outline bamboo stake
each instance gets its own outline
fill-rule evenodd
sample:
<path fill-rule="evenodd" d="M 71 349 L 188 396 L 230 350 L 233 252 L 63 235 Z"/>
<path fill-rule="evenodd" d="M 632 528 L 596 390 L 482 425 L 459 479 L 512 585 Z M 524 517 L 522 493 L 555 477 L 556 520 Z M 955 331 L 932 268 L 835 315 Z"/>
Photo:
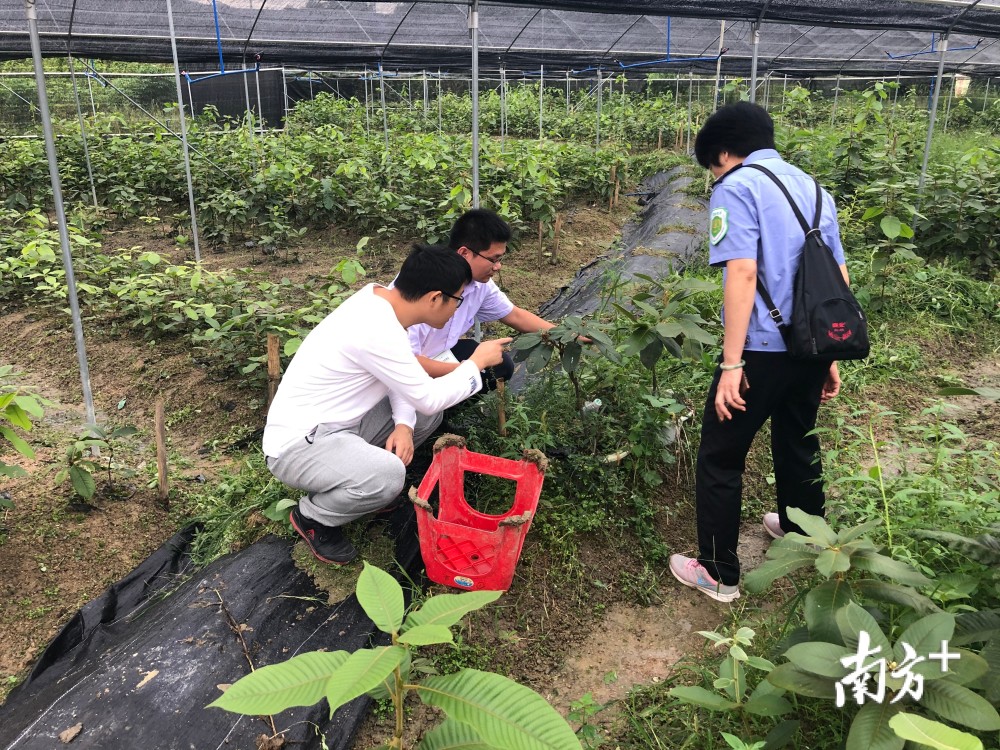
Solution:
<path fill-rule="evenodd" d="M 556 217 L 554 227 L 554 244 L 550 259 L 550 264 L 556 265 L 560 246 L 560 237 L 563 220 L 562 214 L 557 214 Z"/>
<path fill-rule="evenodd" d="M 501 437 L 507 437 L 506 425 L 505 406 L 505 380 L 501 378 L 497 380 L 496 388 L 498 395 L 498 432 Z"/>
<path fill-rule="evenodd" d="M 280 379 L 280 365 L 279 342 L 277 334 L 269 333 L 267 337 L 268 397 L 266 406 L 270 407 L 276 393 Z"/>
<path fill-rule="evenodd" d="M 617 181 L 617 165 L 611 165 L 610 182 L 611 188 L 609 198 L 609 212 L 614 208 L 614 186 Z"/>
<path fill-rule="evenodd" d="M 164 401 L 161 397 L 156 399 L 155 405 L 154 428 L 157 459 L 158 489 L 157 500 L 169 511 L 169 501 L 168 494 L 169 490 L 167 476 L 167 460 L 165 442 L 165 432 Z"/>

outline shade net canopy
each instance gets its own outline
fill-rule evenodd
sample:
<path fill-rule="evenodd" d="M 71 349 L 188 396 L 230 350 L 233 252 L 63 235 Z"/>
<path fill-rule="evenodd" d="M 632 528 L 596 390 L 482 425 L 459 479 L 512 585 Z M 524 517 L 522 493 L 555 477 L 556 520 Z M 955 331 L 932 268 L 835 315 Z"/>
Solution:
<path fill-rule="evenodd" d="M 507 68 L 520 71 L 587 74 L 596 69 L 633 73 L 714 70 L 721 47 L 723 72 L 743 76 L 751 70 L 753 23 L 760 21 L 758 71 L 807 75 L 825 73 L 886 76 L 936 71 L 941 34 L 950 33 L 945 61 L 947 71 L 993 76 L 1000 68 L 1000 2 L 981 0 L 828 0 L 821 2 L 719 0 L 549 1 L 480 2 L 480 65 L 485 69 Z M 355 2 L 348 0 L 215 0 L 171 0 L 180 66 L 192 69 L 242 69 L 254 64 L 328 68 L 366 65 L 397 70 L 464 70 L 470 66 L 469 2 Z M 172 62 L 167 0 L 35 0 L 44 55 L 156 62 Z M 31 55 L 25 6 L 21 0 L 0 2 L 0 59 L 19 59 Z"/>

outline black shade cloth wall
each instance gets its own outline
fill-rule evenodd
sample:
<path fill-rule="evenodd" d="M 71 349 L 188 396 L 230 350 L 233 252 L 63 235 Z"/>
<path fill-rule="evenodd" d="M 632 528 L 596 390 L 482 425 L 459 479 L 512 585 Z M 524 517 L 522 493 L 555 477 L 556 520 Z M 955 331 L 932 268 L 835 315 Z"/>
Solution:
<path fill-rule="evenodd" d="M 721 20 L 726 22 L 724 72 L 748 73 L 752 52 L 750 23 L 761 18 L 759 71 L 844 72 L 869 75 L 935 71 L 935 36 L 951 30 L 950 51 L 946 57 L 947 70 L 991 75 L 1000 69 L 1000 3 L 994 0 L 940 2 L 913 0 L 825 0 L 821 2 L 782 0 L 631 0 L 625 3 L 602 0 L 508 0 L 480 4 L 480 58 L 483 68 L 492 68 L 582 70 L 600 65 L 605 70 L 715 70 Z M 217 0 L 214 10 L 212 0 L 172 0 L 180 64 L 219 64 L 219 40 L 226 68 L 249 67 L 258 53 L 265 66 L 338 67 L 367 64 L 410 69 L 469 69 L 471 53 L 467 2 L 356 2 L 349 0 Z M 172 61 L 165 0 L 37 0 L 38 21 L 44 55 L 159 62 Z M 18 0 L 0 2 L 0 59 L 26 58 L 30 53 L 24 3 Z M 218 11 L 220 36 L 217 40 L 214 11 Z"/>

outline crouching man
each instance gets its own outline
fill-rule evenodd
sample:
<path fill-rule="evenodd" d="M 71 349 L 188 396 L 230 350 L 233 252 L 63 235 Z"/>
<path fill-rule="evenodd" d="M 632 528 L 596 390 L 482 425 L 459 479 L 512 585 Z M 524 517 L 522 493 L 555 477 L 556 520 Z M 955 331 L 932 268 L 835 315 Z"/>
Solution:
<path fill-rule="evenodd" d="M 287 368 L 269 411 L 263 438 L 263 450 L 269 470 L 278 480 L 305 493 L 289 519 L 317 559 L 340 566 L 356 559 L 357 552 L 340 527 L 391 503 L 403 490 L 405 470 L 418 447 L 440 423 L 443 411 L 482 389 L 481 370 L 500 364 L 507 338 L 481 343 L 467 360 L 446 375 L 432 379 L 412 352 L 406 329 L 420 323 L 439 329 L 445 326 L 462 303 L 465 287 L 473 280 L 468 261 L 445 247 L 417 245 L 405 260 L 392 289 L 370 283 L 340 305 L 307 335 Z"/>

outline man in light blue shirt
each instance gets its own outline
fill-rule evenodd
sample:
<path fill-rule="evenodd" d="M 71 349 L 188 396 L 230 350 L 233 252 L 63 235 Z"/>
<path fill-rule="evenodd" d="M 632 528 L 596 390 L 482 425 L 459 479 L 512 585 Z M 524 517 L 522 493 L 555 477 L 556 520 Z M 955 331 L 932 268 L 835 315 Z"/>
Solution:
<path fill-rule="evenodd" d="M 741 514 L 742 477 L 749 448 L 756 433 L 769 418 L 778 512 L 764 515 L 764 528 L 773 539 L 799 529 L 787 519 L 787 507 L 796 507 L 812 515 L 824 515 L 825 498 L 820 480 L 819 442 L 813 431 L 819 405 L 837 395 L 841 384 L 837 364 L 790 359 L 778 329 L 757 289 L 758 277 L 786 321 L 791 319 L 792 290 L 804 240 L 803 230 L 781 190 L 761 170 L 742 168 L 753 163 L 765 167 L 780 180 L 810 224 L 816 216 L 816 186 L 812 177 L 782 160 L 775 148 L 773 121 L 758 105 L 743 102 L 718 109 L 706 122 L 695 140 L 695 158 L 717 178 L 710 203 L 709 263 L 723 269 L 723 353 L 705 405 L 696 473 L 696 497 L 699 553 L 696 559 L 672 554 L 669 569 L 680 582 L 724 603 L 738 598 L 740 567 L 736 552 Z M 820 232 L 847 279 L 834 201 L 823 191 Z"/>

